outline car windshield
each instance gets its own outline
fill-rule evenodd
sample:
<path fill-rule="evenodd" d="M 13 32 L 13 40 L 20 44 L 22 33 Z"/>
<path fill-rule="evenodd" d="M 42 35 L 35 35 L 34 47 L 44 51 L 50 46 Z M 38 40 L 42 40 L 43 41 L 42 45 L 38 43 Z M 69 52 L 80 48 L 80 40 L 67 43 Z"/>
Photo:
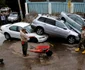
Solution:
<path fill-rule="evenodd" d="M 64 29 L 65 28 L 67 28 L 65 24 L 61 21 L 59 22 L 60 21 L 56 21 L 56 26 L 57 26 Z"/>
<path fill-rule="evenodd" d="M 17 17 L 19 15 L 15 14 L 10 14 L 10 16 Z"/>
<path fill-rule="evenodd" d="M 25 28 L 28 33 L 29 33 L 33 32 L 33 28 L 32 30 L 31 26 L 27 25 L 29 26 L 24 27 L 24 30 Z"/>
<path fill-rule="evenodd" d="M 73 30 L 70 26 L 69 23 L 65 22 L 65 26 L 66 25 L 68 29 Z"/>

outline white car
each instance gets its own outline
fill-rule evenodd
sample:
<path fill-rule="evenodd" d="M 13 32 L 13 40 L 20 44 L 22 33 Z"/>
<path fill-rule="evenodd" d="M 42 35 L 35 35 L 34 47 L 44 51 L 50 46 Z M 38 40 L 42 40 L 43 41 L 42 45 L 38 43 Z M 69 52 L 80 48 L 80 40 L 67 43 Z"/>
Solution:
<path fill-rule="evenodd" d="M 29 23 L 23 22 L 17 22 L 19 23 L 10 24 L 2 25 L 1 28 L 2 32 L 5 36 L 6 39 L 16 38 L 20 39 L 20 32 L 19 32 L 21 28 L 27 29 L 26 30 L 28 33 L 29 31 L 29 36 L 33 36 L 34 37 L 30 38 L 30 41 L 37 42 L 43 42 L 47 40 L 48 36 L 46 35 L 37 35 L 36 33 L 32 33 L 33 30 L 32 29 Z"/>
<path fill-rule="evenodd" d="M 17 12 L 11 12 L 8 17 L 8 19 L 7 17 L 8 21 L 12 22 L 17 21 L 19 20 L 19 16 Z"/>

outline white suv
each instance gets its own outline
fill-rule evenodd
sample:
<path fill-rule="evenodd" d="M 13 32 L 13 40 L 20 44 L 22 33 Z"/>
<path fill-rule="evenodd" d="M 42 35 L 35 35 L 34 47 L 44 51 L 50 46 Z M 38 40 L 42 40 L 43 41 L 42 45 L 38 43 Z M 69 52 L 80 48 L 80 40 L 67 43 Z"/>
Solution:
<path fill-rule="evenodd" d="M 35 19 L 31 25 L 31 26 L 37 34 L 41 35 L 45 33 L 51 36 L 55 36 L 60 37 L 67 39 L 68 43 L 72 43 L 71 44 L 75 42 L 75 41 L 79 41 L 79 38 L 78 33 L 75 32 L 69 28 L 64 24 L 65 23 L 60 20 L 57 20 L 54 18 L 43 15 L 42 15 L 40 16 L 39 16 Z"/>

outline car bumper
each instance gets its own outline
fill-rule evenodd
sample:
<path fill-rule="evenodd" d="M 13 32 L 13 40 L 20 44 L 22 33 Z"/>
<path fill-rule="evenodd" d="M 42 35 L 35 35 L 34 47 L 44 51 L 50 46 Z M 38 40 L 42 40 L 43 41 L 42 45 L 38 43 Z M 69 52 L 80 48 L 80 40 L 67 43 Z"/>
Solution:
<path fill-rule="evenodd" d="M 38 42 L 45 42 L 48 38 L 48 36 L 44 37 L 40 37 L 38 40 Z"/>

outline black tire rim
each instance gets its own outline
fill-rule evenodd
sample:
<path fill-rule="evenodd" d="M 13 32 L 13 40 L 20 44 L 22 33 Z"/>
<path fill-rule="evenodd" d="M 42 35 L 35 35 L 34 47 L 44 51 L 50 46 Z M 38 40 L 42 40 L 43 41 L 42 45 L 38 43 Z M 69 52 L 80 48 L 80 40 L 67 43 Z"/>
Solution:
<path fill-rule="evenodd" d="M 68 41 L 71 45 L 72 44 L 75 42 L 75 38 L 73 37 L 69 37 Z"/>
<path fill-rule="evenodd" d="M 37 30 L 37 34 L 42 35 L 44 33 L 42 28 L 38 28 Z"/>

